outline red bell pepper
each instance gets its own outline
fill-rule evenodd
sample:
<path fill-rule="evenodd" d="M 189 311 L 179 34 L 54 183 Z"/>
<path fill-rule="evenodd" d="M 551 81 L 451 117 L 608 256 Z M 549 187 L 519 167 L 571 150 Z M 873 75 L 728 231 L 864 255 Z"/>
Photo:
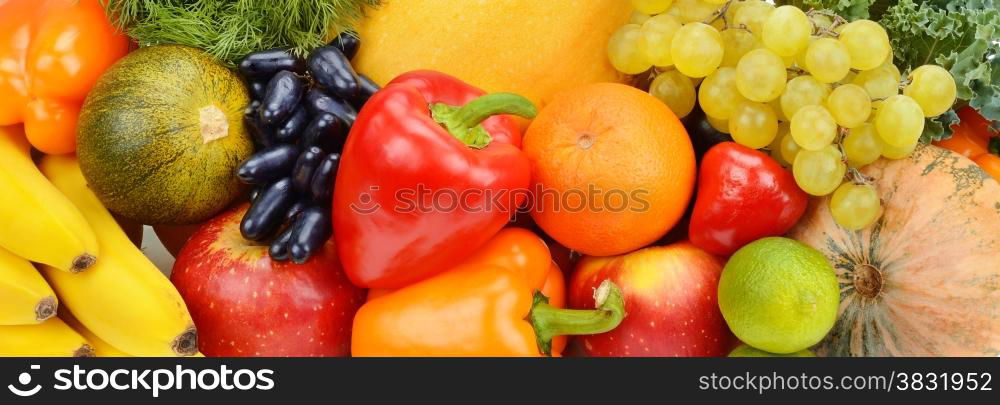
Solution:
<path fill-rule="evenodd" d="M 400 288 L 453 267 L 471 255 L 501 229 L 524 200 L 525 194 L 514 190 L 526 190 L 530 181 L 530 162 L 520 149 L 521 133 L 518 124 L 510 114 L 531 118 L 537 113 L 530 101 L 517 95 L 501 93 L 487 95 L 482 91 L 442 72 L 416 71 L 399 76 L 373 96 L 361 110 L 345 144 L 335 186 L 333 206 L 333 224 L 341 261 L 347 274 L 356 285 L 369 288 Z"/>
<path fill-rule="evenodd" d="M 699 174 L 699 183 L 697 197 L 689 228 L 689 238 L 694 245 L 714 255 L 727 256 L 750 242 L 765 237 L 783 235 L 795 225 L 805 211 L 808 203 L 808 195 L 798 187 L 792 174 L 780 166 L 774 159 L 759 151 L 731 142 L 724 142 L 713 147 L 704 155 Z"/>

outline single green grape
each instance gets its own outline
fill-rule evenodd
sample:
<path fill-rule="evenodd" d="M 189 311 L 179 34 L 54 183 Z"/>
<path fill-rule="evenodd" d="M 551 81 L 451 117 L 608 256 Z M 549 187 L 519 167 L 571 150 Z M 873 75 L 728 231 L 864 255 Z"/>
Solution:
<path fill-rule="evenodd" d="M 706 115 L 717 118 L 721 120 L 728 120 L 737 105 L 746 99 L 739 92 L 736 86 L 736 69 L 731 67 L 722 67 L 704 79 L 698 89 L 698 99 L 701 107 Z"/>
<path fill-rule="evenodd" d="M 811 105 L 800 108 L 792 118 L 791 123 L 791 133 L 794 139 L 799 146 L 806 150 L 815 151 L 823 149 L 831 144 L 836 137 L 838 129 L 837 125 L 833 117 L 826 108 L 820 105 Z"/>
<path fill-rule="evenodd" d="M 642 24 L 641 29 L 642 36 L 639 42 L 639 46 L 648 61 L 655 66 L 662 67 L 668 67 L 673 65 L 671 54 L 671 46 L 673 37 L 683 25 L 674 17 L 667 14 L 661 14 L 651 17 Z"/>
<path fill-rule="evenodd" d="M 869 164 L 877 160 L 883 154 L 882 143 L 879 139 L 877 132 L 873 124 L 869 123 L 864 123 L 851 129 L 843 141 L 843 147 L 849 166 L 859 168 Z"/>
<path fill-rule="evenodd" d="M 826 106 L 835 119 L 838 125 L 847 128 L 854 128 L 865 123 L 871 114 L 872 109 L 872 105 L 870 97 L 866 91 L 862 87 L 852 84 L 840 85 L 832 91 L 826 100 Z"/>
<path fill-rule="evenodd" d="M 611 37 L 608 44 L 608 53 L 611 64 L 619 71 L 626 74 L 638 74 L 644 72 L 652 67 L 652 63 L 646 57 L 639 44 L 642 37 L 641 26 L 634 24 L 627 24 L 618 29 Z"/>
<path fill-rule="evenodd" d="M 910 75 L 910 83 L 904 90 L 903 94 L 912 98 L 920 105 L 926 117 L 933 117 L 941 114 L 951 108 L 956 98 L 956 84 L 952 75 L 942 67 L 935 65 L 923 65 L 912 71 Z"/>
<path fill-rule="evenodd" d="M 847 168 L 840 158 L 841 154 L 834 145 L 828 145 L 822 149 L 814 151 L 806 150 L 800 150 L 795 157 L 793 165 L 793 175 L 800 188 L 808 194 L 816 196 L 824 196 L 833 192 L 842 182 Z"/>
<path fill-rule="evenodd" d="M 857 70 L 868 70 L 880 66 L 885 60 L 891 48 L 887 32 L 879 24 L 869 20 L 860 19 L 845 25 L 838 37 L 839 41 L 844 44 L 850 56 L 851 63 L 850 67 Z"/>
<path fill-rule="evenodd" d="M 675 70 L 670 70 L 659 74 L 650 85 L 649 93 L 666 104 L 674 113 L 678 118 L 682 118 L 688 115 L 692 110 L 696 101 L 696 94 L 694 86 L 690 79 Z"/>
<path fill-rule="evenodd" d="M 865 229 L 874 223 L 882 213 L 881 201 L 874 186 L 867 184 L 857 184 L 846 182 L 837 188 L 830 200 L 831 213 L 835 221 L 843 228 L 853 231 Z"/>
<path fill-rule="evenodd" d="M 777 134 L 778 128 L 778 121 L 770 106 L 765 104 L 748 101 L 744 101 L 737 106 L 729 120 L 729 131 L 735 142 L 753 149 L 759 149 L 771 144 Z"/>
<path fill-rule="evenodd" d="M 925 119 L 923 111 L 915 100 L 905 95 L 895 95 L 883 101 L 878 108 L 875 121 L 877 131 L 883 141 L 890 145 L 901 148 L 908 147 L 917 143 L 924 129 Z"/>
<path fill-rule="evenodd" d="M 900 79 L 899 71 L 893 64 L 876 67 L 877 68 L 860 72 L 854 78 L 852 83 L 863 87 L 868 94 L 873 99 L 885 99 L 894 95 L 898 94 Z"/>
<path fill-rule="evenodd" d="M 782 57 L 793 57 L 804 50 L 809 43 L 809 39 L 812 31 L 812 26 L 809 19 L 801 9 L 791 5 L 784 5 L 773 10 L 762 25 L 762 39 L 766 47 Z"/>
<path fill-rule="evenodd" d="M 688 77 L 706 77 L 719 67 L 724 53 L 724 47 L 720 33 L 714 28 L 706 24 L 698 22 L 694 22 L 683 25 L 674 35 L 671 44 L 671 55 L 675 68 Z"/>
<path fill-rule="evenodd" d="M 736 67 L 739 61 L 746 53 L 759 47 L 759 42 L 749 31 L 739 28 L 730 28 L 719 32 L 723 39 L 724 47 L 724 52 L 723 59 L 720 66 L 727 67 Z"/>
<path fill-rule="evenodd" d="M 767 102 L 779 97 L 784 90 L 787 80 L 787 72 L 783 59 L 768 49 L 761 48 L 750 51 L 742 57 L 737 65 L 737 87 L 742 95 L 751 101 L 762 102 Z"/>
<path fill-rule="evenodd" d="M 794 117 L 795 113 L 804 106 L 813 105 L 822 105 L 830 93 L 829 85 L 823 83 L 809 75 L 802 75 L 794 78 L 788 81 L 785 89 L 780 98 L 781 109 L 786 117 Z"/>
<path fill-rule="evenodd" d="M 845 46 L 840 42 L 834 39 L 828 38 L 820 38 L 810 42 L 803 58 L 806 70 L 818 80 L 825 83 L 831 83 L 839 81 L 845 77 L 850 70 L 851 64 L 851 58 Z"/>
<path fill-rule="evenodd" d="M 741 5 L 731 20 L 731 24 L 736 27 L 743 27 L 749 30 L 758 40 L 762 39 L 763 29 L 763 24 L 774 10 L 774 5 L 758 0 L 750 0 Z"/>

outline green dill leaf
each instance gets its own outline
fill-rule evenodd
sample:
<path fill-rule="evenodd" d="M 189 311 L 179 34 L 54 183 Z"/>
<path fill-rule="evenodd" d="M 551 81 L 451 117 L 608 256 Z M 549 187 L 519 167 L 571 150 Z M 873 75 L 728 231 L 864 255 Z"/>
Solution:
<path fill-rule="evenodd" d="M 295 55 L 304 56 L 312 49 L 324 45 L 333 33 L 352 30 L 369 7 L 378 7 L 380 0 L 102 0 L 108 13 L 119 27 L 142 46 L 162 44 L 181 44 L 205 50 L 228 66 L 233 66 L 247 54 L 255 51 L 274 48 L 290 48 Z"/>

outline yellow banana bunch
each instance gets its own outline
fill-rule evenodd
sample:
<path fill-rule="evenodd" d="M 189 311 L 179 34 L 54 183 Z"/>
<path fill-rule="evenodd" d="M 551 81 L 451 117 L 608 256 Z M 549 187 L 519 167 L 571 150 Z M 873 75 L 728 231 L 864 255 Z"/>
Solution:
<path fill-rule="evenodd" d="M 113 347 L 135 356 L 187 356 L 197 352 L 197 336 L 193 322 L 180 295 L 171 283 L 130 240 L 112 216 L 88 187 L 75 157 L 59 156 L 45 156 L 40 165 L 42 171 L 56 187 L 76 205 L 94 230 L 103 253 L 99 260 L 86 272 L 72 274 L 43 266 L 43 273 L 57 293 L 64 306 L 90 331 Z"/>
<path fill-rule="evenodd" d="M 63 271 L 76 272 L 84 270 L 93 264 L 99 252 L 97 238 L 82 215 L 65 196 L 58 192 L 39 171 L 31 159 L 28 145 L 20 126 L 0 127 L 0 189 L 3 193 L 0 203 L 0 246 L 19 256 L 34 262 L 42 263 Z"/>
<path fill-rule="evenodd" d="M 32 264 L 26 260 L 0 247 L 0 325 L 27 325 L 40 323 L 53 316 L 58 307 L 54 292 Z"/>
<path fill-rule="evenodd" d="M 0 326 L 0 356 L 5 357 L 93 357 L 93 349 L 83 337 L 57 317 L 53 317 L 40 324 L 34 325 Z"/>
<path fill-rule="evenodd" d="M 88 341 L 93 349 L 94 357 L 134 357 L 124 352 L 123 352 L 104 341 L 87 329 L 68 311 L 64 310 L 59 310 L 59 318 L 63 321 Z"/>

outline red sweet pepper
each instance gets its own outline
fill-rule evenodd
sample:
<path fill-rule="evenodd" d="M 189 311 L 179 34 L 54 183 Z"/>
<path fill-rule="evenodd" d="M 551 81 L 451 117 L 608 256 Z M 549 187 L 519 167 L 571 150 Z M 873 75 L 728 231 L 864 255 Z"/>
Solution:
<path fill-rule="evenodd" d="M 700 248 L 715 255 L 728 256 L 743 246 L 763 237 L 784 235 L 803 215 L 808 203 L 808 195 L 796 185 L 793 175 L 765 153 L 731 142 L 724 142 L 713 147 L 704 155 L 699 174 L 699 183 L 695 206 L 690 223 L 689 236 L 691 242 Z"/>
<path fill-rule="evenodd" d="M 521 135 L 519 125 L 510 114 L 532 118 L 537 111 L 526 98 L 506 93 L 485 95 L 483 91 L 445 74 L 431 71 L 416 71 L 399 76 L 374 95 L 361 110 L 345 144 L 335 186 L 333 206 L 333 226 L 342 264 L 352 282 L 366 288 L 400 288 L 453 267 L 475 252 L 503 227 L 525 198 L 524 193 L 530 182 L 530 162 L 520 149 Z"/>

